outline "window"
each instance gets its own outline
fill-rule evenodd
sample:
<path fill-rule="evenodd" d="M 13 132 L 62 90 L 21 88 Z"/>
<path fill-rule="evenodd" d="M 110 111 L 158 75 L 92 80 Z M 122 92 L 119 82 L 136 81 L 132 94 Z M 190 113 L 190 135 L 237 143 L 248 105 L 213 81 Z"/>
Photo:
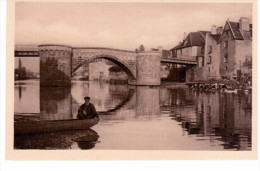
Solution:
<path fill-rule="evenodd" d="M 210 67 L 208 67 L 208 71 L 210 72 Z"/>
<path fill-rule="evenodd" d="M 228 46 L 228 41 L 224 41 L 224 48 L 226 48 L 227 50 Z"/>
<path fill-rule="evenodd" d="M 228 56 L 227 52 L 224 56 L 224 63 L 227 63 L 228 61 Z"/>
<path fill-rule="evenodd" d="M 204 54 L 204 47 L 201 47 L 201 54 Z"/>
<path fill-rule="evenodd" d="M 211 53 L 212 51 L 212 46 L 209 46 L 209 50 L 208 53 Z"/>
<path fill-rule="evenodd" d="M 211 56 L 208 56 L 208 60 L 207 63 L 210 64 L 211 64 Z"/>
<path fill-rule="evenodd" d="M 226 72 L 228 69 L 228 67 L 226 65 L 225 68 Z"/>

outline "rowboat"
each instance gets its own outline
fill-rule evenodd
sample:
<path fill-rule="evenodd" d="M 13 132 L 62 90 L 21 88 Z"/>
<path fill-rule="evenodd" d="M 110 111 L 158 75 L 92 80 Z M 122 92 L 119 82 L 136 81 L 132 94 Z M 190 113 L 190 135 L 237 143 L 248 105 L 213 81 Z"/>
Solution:
<path fill-rule="evenodd" d="M 22 121 L 14 122 L 14 131 L 15 135 L 28 134 L 43 133 L 52 132 L 56 132 L 72 130 L 78 130 L 87 129 L 97 124 L 99 120 L 95 119 L 90 119 L 84 120 L 72 119 L 70 120 L 63 120 L 35 121 Z"/>

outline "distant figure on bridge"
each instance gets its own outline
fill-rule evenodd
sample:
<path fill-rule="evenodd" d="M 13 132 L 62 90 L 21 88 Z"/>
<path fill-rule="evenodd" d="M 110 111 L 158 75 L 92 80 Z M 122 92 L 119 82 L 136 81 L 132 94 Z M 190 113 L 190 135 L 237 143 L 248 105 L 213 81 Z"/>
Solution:
<path fill-rule="evenodd" d="M 77 118 L 80 120 L 87 119 L 92 119 L 97 118 L 99 121 L 99 116 L 93 104 L 88 101 L 90 101 L 90 97 L 84 97 L 85 103 L 81 105 L 79 109 L 78 110 Z"/>

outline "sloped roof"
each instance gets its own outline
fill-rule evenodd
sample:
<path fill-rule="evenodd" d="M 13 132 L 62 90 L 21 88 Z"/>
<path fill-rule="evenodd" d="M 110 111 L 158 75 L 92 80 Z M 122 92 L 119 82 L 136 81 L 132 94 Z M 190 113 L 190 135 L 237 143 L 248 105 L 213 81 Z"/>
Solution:
<path fill-rule="evenodd" d="M 178 49 L 181 45 L 181 43 L 179 44 L 173 48 L 169 50 L 171 51 L 175 49 Z"/>
<path fill-rule="evenodd" d="M 243 36 L 240 31 L 239 27 L 239 23 L 237 22 L 226 21 L 229 23 L 229 24 L 232 31 L 232 33 L 235 39 L 243 39 Z"/>
<path fill-rule="evenodd" d="M 208 31 L 199 31 L 203 36 L 205 38 L 207 33 L 211 33 Z"/>
<path fill-rule="evenodd" d="M 252 34 L 252 24 L 249 24 L 249 31 L 243 31 L 243 33 L 241 33 L 239 24 L 238 22 L 226 21 L 225 27 L 227 25 L 228 25 L 232 33 L 234 39 L 239 40 L 250 39 L 248 38 L 253 36 L 251 36 Z M 219 40 L 220 43 L 221 40 L 222 34 Z"/>
<path fill-rule="evenodd" d="M 205 39 L 206 33 L 211 33 L 208 31 L 199 31 L 195 32 L 190 32 L 183 42 L 172 49 L 177 49 L 193 46 L 204 46 L 205 42 Z"/>
<path fill-rule="evenodd" d="M 216 35 L 212 34 L 209 34 L 209 36 L 217 42 L 220 40 L 221 34 L 214 34 Z"/>

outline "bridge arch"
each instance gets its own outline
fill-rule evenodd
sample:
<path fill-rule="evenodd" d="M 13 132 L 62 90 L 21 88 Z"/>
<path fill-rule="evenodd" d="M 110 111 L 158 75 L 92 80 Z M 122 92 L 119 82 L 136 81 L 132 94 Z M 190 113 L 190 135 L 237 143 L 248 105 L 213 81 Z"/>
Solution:
<path fill-rule="evenodd" d="M 114 63 L 120 67 L 121 67 L 124 72 L 128 75 L 130 79 L 135 80 L 136 80 L 136 74 L 134 69 L 125 62 L 124 62 L 118 58 L 112 55 L 102 54 L 100 55 L 96 55 L 92 57 L 88 58 L 86 58 L 74 68 L 72 68 L 72 73 L 76 72 L 80 67 L 86 64 L 88 64 L 92 62 L 96 59 L 100 59 L 100 58 L 108 60 Z"/>

